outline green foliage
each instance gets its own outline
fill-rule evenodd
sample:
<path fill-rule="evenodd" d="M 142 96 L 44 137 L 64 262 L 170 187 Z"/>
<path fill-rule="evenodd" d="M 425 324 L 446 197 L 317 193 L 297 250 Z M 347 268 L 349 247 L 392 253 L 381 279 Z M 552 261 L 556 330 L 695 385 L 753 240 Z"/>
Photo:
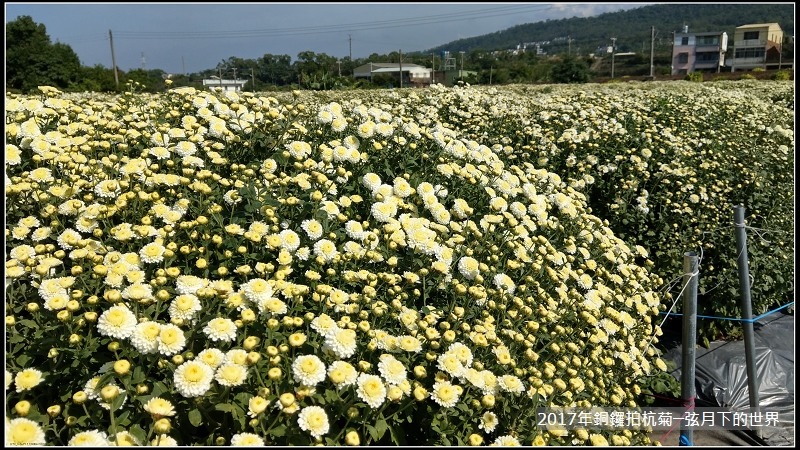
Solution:
<path fill-rule="evenodd" d="M 702 72 L 692 72 L 688 74 L 687 74 L 685 78 L 685 80 L 695 82 L 701 82 L 704 80 L 704 76 Z"/>
<path fill-rule="evenodd" d="M 81 68 L 79 58 L 68 45 L 60 43 L 52 44 L 46 32 L 45 26 L 34 22 L 30 16 L 21 16 L 6 24 L 6 88 L 18 89 L 25 93 L 34 90 L 39 86 L 52 86 L 64 89 L 78 80 Z"/>
<path fill-rule="evenodd" d="M 790 80 L 792 74 L 790 70 L 784 69 L 776 72 L 772 75 L 772 79 L 775 80 L 781 81 Z"/>
<path fill-rule="evenodd" d="M 555 83 L 584 83 L 590 81 L 590 74 L 589 65 L 585 60 L 574 57 L 567 57 L 554 65 L 551 69 L 551 80 Z"/>

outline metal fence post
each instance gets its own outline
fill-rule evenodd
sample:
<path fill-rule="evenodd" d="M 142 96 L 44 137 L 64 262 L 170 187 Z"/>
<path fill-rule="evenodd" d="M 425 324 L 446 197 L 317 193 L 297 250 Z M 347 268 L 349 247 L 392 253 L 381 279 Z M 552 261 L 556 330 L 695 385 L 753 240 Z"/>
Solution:
<path fill-rule="evenodd" d="M 746 369 L 748 380 L 748 389 L 750 408 L 757 408 L 759 404 L 758 384 L 755 359 L 754 326 L 752 320 L 752 309 L 749 276 L 747 241 L 744 219 L 744 206 L 737 204 L 734 208 L 734 220 L 737 256 L 737 263 L 741 296 L 741 303 L 744 337 L 746 365 Z M 761 438 L 761 430 L 759 426 L 758 434 Z"/>
<path fill-rule="evenodd" d="M 697 315 L 697 296 L 699 269 L 698 258 L 694 252 L 686 252 L 684 256 L 683 268 L 684 272 L 682 337 L 681 397 L 684 408 L 689 411 L 694 409 L 696 393 L 695 382 L 696 327 Z M 686 421 L 682 419 L 681 424 L 679 446 L 693 446 L 693 429 L 686 425 Z"/>

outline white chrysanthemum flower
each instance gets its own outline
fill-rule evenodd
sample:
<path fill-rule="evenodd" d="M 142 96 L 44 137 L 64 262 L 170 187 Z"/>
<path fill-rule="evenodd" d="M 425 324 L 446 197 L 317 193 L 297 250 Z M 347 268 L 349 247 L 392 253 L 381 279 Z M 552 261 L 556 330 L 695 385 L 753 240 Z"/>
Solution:
<path fill-rule="evenodd" d="M 258 302 L 257 303 L 257 307 L 261 313 L 268 313 L 273 316 L 277 316 L 286 314 L 288 310 L 286 303 L 279 299 L 274 297 L 271 297 Z"/>
<path fill-rule="evenodd" d="M 298 160 L 304 159 L 311 154 L 312 149 L 311 145 L 306 142 L 302 141 L 293 141 L 293 142 L 286 144 L 285 147 L 289 152 L 291 156 Z"/>
<path fill-rule="evenodd" d="M 447 348 L 447 353 L 451 353 L 457 356 L 457 357 L 462 364 L 467 367 L 471 367 L 473 362 L 473 354 L 471 350 L 464 344 L 460 342 L 454 342 Z"/>
<path fill-rule="evenodd" d="M 511 446 L 521 446 L 521 444 L 517 438 L 513 436 L 509 435 L 500 436 L 491 444 L 488 446 L 504 446 L 502 447 Z"/>
<path fill-rule="evenodd" d="M 493 281 L 496 287 L 500 290 L 505 292 L 509 294 L 513 294 L 516 290 L 516 286 L 512 279 L 507 275 L 503 273 L 499 273 L 494 276 Z"/>
<path fill-rule="evenodd" d="M 446 352 L 437 357 L 437 368 L 453 377 L 461 377 L 465 372 L 466 368 L 455 353 L 451 352 Z"/>
<path fill-rule="evenodd" d="M 314 219 L 305 220 L 301 223 L 301 227 L 306 233 L 310 239 L 315 240 L 319 239 L 322 235 L 324 231 L 321 223 Z"/>
<path fill-rule="evenodd" d="M 315 243 L 313 247 L 314 255 L 320 257 L 326 262 L 330 262 L 338 255 L 338 251 L 336 247 L 335 243 L 327 239 L 321 239 Z"/>
<path fill-rule="evenodd" d="M 357 340 L 356 331 L 349 329 L 342 329 L 337 326 L 337 328 L 328 330 L 324 335 L 325 339 L 323 349 L 332 351 L 338 358 L 348 358 L 356 352 L 357 348 Z"/>
<path fill-rule="evenodd" d="M 380 357 L 380 361 L 378 364 L 378 371 L 388 384 L 393 385 L 399 385 L 407 380 L 407 371 L 405 365 L 393 356 L 389 354 L 382 354 Z"/>
<path fill-rule="evenodd" d="M 225 353 L 225 357 L 222 364 L 228 363 L 232 363 L 242 365 L 246 364 L 248 352 L 246 350 L 239 348 L 234 348 Z"/>
<path fill-rule="evenodd" d="M 32 389 L 40 384 L 44 378 L 42 372 L 36 369 L 30 368 L 18 372 L 14 379 L 17 393 Z"/>
<path fill-rule="evenodd" d="M 178 319 L 186 321 L 192 320 L 198 312 L 202 309 L 202 305 L 198 297 L 192 294 L 182 294 L 174 298 L 170 304 L 168 311 L 171 319 Z"/>
<path fill-rule="evenodd" d="M 139 254 L 142 261 L 146 263 L 161 263 L 164 259 L 164 253 L 166 252 L 166 248 L 159 242 L 153 242 L 146 245 L 140 249 Z"/>
<path fill-rule="evenodd" d="M 462 390 L 459 386 L 455 385 L 448 381 L 441 381 L 434 383 L 432 392 L 431 393 L 431 399 L 441 406 L 447 408 L 455 407 L 460 397 Z"/>
<path fill-rule="evenodd" d="M 362 181 L 363 185 L 369 189 L 374 192 L 382 183 L 380 176 L 371 172 L 366 174 L 362 177 Z"/>
<path fill-rule="evenodd" d="M 274 293 L 272 288 L 268 282 L 261 278 L 254 278 L 240 286 L 241 290 L 249 300 L 259 306 L 263 302 L 272 298 Z"/>
<path fill-rule="evenodd" d="M 296 358 L 292 364 L 292 370 L 295 382 L 299 384 L 312 387 L 325 380 L 326 368 L 324 363 L 316 355 L 301 355 Z"/>
<path fill-rule="evenodd" d="M 316 440 L 329 431 L 329 421 L 324 409 L 318 406 L 308 406 L 303 408 L 298 415 L 298 424 L 302 430 L 309 432 Z"/>
<path fill-rule="evenodd" d="M 97 322 L 98 331 L 103 335 L 119 339 L 126 339 L 131 336 L 138 322 L 133 312 L 125 305 L 115 305 L 102 313 Z"/>
<path fill-rule="evenodd" d="M 340 329 L 336 323 L 331 317 L 324 313 L 316 317 L 311 321 L 311 328 L 318 332 L 321 336 L 327 336 L 331 332 Z"/>
<path fill-rule="evenodd" d="M 498 378 L 498 384 L 503 391 L 508 392 L 514 394 L 519 394 L 525 392 L 525 387 L 523 383 L 519 377 L 512 375 L 503 375 Z"/>
<path fill-rule="evenodd" d="M 150 443 L 151 446 L 156 446 L 177 447 L 179 443 L 173 438 L 165 434 L 160 434 L 153 438 Z"/>
<path fill-rule="evenodd" d="M 359 375 L 357 382 L 357 390 L 356 390 L 358 397 L 372 408 L 375 409 L 379 408 L 386 398 L 387 390 L 384 382 L 379 376 L 363 373 Z"/>
<path fill-rule="evenodd" d="M 204 363 L 196 360 L 193 360 L 182 363 L 176 370 L 174 374 L 174 385 L 179 394 L 185 397 L 196 397 L 201 396 L 209 390 L 214 376 L 214 371 L 211 367 Z"/>
<path fill-rule="evenodd" d="M 374 203 L 371 207 L 371 214 L 377 221 L 382 222 L 388 222 L 392 220 L 396 216 L 398 211 L 397 205 L 394 201 L 388 200 Z"/>
<path fill-rule="evenodd" d="M 122 298 L 133 301 L 145 303 L 155 299 L 152 291 L 152 285 L 139 282 L 136 282 L 124 288 L 121 294 Z M 137 274 L 141 276 L 141 271 L 129 271 L 125 277 L 129 279 Z"/>
<path fill-rule="evenodd" d="M 351 364 L 345 361 L 337 360 L 330 364 L 327 371 L 328 377 L 338 389 L 353 385 L 357 382 L 359 374 L 356 368 Z"/>
<path fill-rule="evenodd" d="M 57 238 L 57 242 L 60 247 L 65 250 L 70 250 L 76 247 L 82 238 L 83 239 L 82 235 L 77 231 L 71 228 L 67 228 L 59 234 Z"/>
<path fill-rule="evenodd" d="M 203 350 L 197 355 L 196 360 L 203 362 L 210 366 L 213 369 L 215 369 L 221 365 L 225 360 L 225 353 L 218 349 L 214 348 L 208 348 Z"/>
<path fill-rule="evenodd" d="M 137 438 L 127 431 L 121 431 L 112 436 L 109 440 L 109 445 L 114 446 L 141 446 L 141 441 Z"/>
<path fill-rule="evenodd" d="M 483 429 L 487 433 L 492 433 L 498 425 L 498 419 L 495 413 L 491 411 L 487 411 L 481 416 L 481 420 L 479 423 L 479 429 Z"/>
<path fill-rule="evenodd" d="M 159 343 L 159 337 L 161 330 L 161 326 L 158 322 L 148 321 L 146 322 L 138 323 L 135 327 L 133 332 L 130 337 L 130 341 L 134 348 L 142 354 L 150 354 L 158 351 Z"/>
<path fill-rule="evenodd" d="M 16 418 L 10 420 L 6 416 L 5 435 L 5 446 L 42 446 L 46 444 L 45 432 L 38 423 L 23 417 Z"/>
<path fill-rule="evenodd" d="M 299 235 L 295 231 L 288 229 L 280 231 L 279 235 L 281 242 L 280 247 L 290 252 L 295 252 L 299 247 L 301 243 Z"/>
<path fill-rule="evenodd" d="M 244 383 L 247 377 L 248 370 L 246 366 L 232 363 L 224 363 L 216 369 L 215 379 L 221 386 L 238 386 Z"/>
<path fill-rule="evenodd" d="M 210 280 L 191 275 L 179 275 L 176 280 L 176 289 L 179 294 L 196 294 L 198 290 L 207 287 Z"/>
<path fill-rule="evenodd" d="M 252 418 L 254 418 L 261 414 L 266 410 L 270 403 L 270 401 L 260 396 L 255 396 L 250 398 L 248 402 L 248 411 L 247 415 Z"/>
<path fill-rule="evenodd" d="M 253 433 L 242 432 L 235 434 L 231 437 L 231 446 L 254 446 L 261 447 L 266 445 L 265 440 L 258 435 Z"/>
<path fill-rule="evenodd" d="M 44 307 L 46 310 L 55 311 L 59 311 L 66 308 L 67 304 L 70 300 L 70 298 L 66 292 L 59 294 L 53 295 L 49 298 L 45 300 Z"/>
<path fill-rule="evenodd" d="M 68 441 L 68 446 L 85 446 L 89 447 L 106 446 L 110 446 L 107 433 L 99 430 L 91 430 L 87 431 L 79 432 Z"/>
<path fill-rule="evenodd" d="M 162 324 L 159 334 L 158 352 L 163 355 L 168 356 L 174 355 L 183 351 L 186 344 L 186 341 L 184 333 L 180 328 L 173 324 Z"/>
<path fill-rule="evenodd" d="M 217 317 L 209 321 L 202 331 L 213 341 L 217 341 L 230 342 L 236 339 L 237 328 L 234 322 L 228 318 L 221 318 Z"/>
<path fill-rule="evenodd" d="M 398 348 L 404 351 L 414 353 L 419 353 L 422 349 L 422 345 L 421 341 L 417 338 L 413 336 L 409 335 L 401 335 L 396 338 Z"/>
<path fill-rule="evenodd" d="M 174 406 L 170 401 L 159 397 L 153 397 L 143 405 L 143 409 L 151 415 L 156 420 L 161 418 L 174 416 L 176 413 Z"/>

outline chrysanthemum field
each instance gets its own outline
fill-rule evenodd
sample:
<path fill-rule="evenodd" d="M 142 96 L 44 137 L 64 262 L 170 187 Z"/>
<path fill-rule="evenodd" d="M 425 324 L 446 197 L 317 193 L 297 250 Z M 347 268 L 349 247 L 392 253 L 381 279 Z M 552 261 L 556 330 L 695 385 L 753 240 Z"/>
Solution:
<path fill-rule="evenodd" d="M 67 94 L 44 86 L 40 95 L 6 95 L 6 444 L 89 445 L 544 445 L 650 445 L 646 431 L 537 428 L 536 407 L 637 406 L 650 380 L 667 370 L 657 351 L 659 324 L 680 290 L 683 253 L 701 251 L 700 313 L 739 314 L 732 209 L 739 202 L 747 207 L 748 226 L 762 233 L 750 241 L 754 312 L 793 296 L 793 171 L 794 87 L 792 82 L 721 81 L 562 86 L 472 87 L 274 94 L 226 93 L 179 88 L 160 94 Z"/>

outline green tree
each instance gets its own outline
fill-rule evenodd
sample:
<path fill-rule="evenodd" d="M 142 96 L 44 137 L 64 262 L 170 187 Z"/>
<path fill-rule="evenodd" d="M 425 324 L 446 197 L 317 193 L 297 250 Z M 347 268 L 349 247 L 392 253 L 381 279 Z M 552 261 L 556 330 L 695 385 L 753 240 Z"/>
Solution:
<path fill-rule="evenodd" d="M 551 80 L 556 83 L 587 83 L 590 79 L 590 72 L 589 65 L 585 60 L 577 58 L 573 56 L 569 56 L 552 66 L 551 73 Z"/>
<path fill-rule="evenodd" d="M 22 16 L 6 24 L 6 87 L 28 92 L 42 85 L 48 85 L 63 89 L 67 88 L 79 79 L 81 68 L 80 61 L 77 55 L 68 45 L 60 43 L 52 44 L 43 24 L 36 24 L 30 16 Z"/>

